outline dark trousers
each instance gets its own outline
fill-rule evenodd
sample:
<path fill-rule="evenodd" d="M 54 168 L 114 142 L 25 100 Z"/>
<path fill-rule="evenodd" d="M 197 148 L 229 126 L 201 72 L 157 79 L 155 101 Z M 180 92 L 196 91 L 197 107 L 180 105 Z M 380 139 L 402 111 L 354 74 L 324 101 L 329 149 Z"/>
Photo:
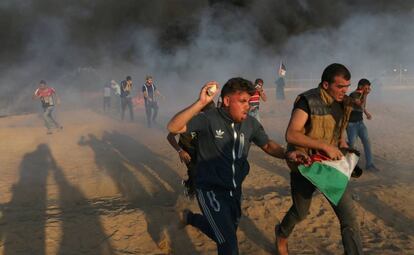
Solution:
<path fill-rule="evenodd" d="M 147 102 L 145 105 L 146 114 L 147 122 L 148 127 L 150 127 L 155 120 L 157 116 L 158 112 L 158 104 L 155 102 Z"/>
<path fill-rule="evenodd" d="M 291 172 L 291 192 L 293 204 L 283 219 L 280 225 L 278 235 L 287 238 L 293 230 L 296 224 L 305 219 L 308 214 L 312 199 L 312 196 L 315 190 L 315 186 L 298 172 Z M 348 185 L 348 187 L 338 205 L 336 206 L 331 203 L 332 208 L 334 209 L 335 213 L 339 220 L 341 229 L 342 241 L 346 255 L 363 254 L 361 240 L 359 230 L 359 224 L 356 217 L 356 212 Z"/>
<path fill-rule="evenodd" d="M 127 106 L 130 114 L 130 120 L 132 121 L 134 119 L 133 108 L 132 102 L 132 98 L 128 97 L 121 97 L 121 117 L 123 121 L 125 113 Z"/>
<path fill-rule="evenodd" d="M 188 223 L 197 228 L 217 243 L 218 255 L 238 255 L 238 244 L 236 232 L 238 227 L 239 221 L 241 214 L 241 209 L 240 205 L 241 201 L 241 192 L 230 194 L 230 191 L 204 190 L 197 189 L 197 198 L 202 214 L 189 214 Z"/>
<path fill-rule="evenodd" d="M 109 110 L 111 106 L 111 97 L 104 97 L 103 100 L 103 111 L 106 112 L 108 111 L 106 110 Z"/>

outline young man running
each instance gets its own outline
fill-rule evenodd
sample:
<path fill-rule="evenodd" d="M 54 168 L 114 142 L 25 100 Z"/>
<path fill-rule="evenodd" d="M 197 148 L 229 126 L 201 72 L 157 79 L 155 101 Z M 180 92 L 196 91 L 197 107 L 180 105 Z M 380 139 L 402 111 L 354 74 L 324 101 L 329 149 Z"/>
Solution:
<path fill-rule="evenodd" d="M 56 104 L 60 104 L 60 100 L 56 93 L 55 89 L 47 86 L 46 81 L 42 80 L 41 80 L 39 84 L 39 86 L 34 93 L 32 98 L 36 98 L 40 99 L 44 113 L 43 112 L 43 117 L 47 130 L 47 134 L 52 134 L 52 128 L 60 129 L 64 129 L 63 128 L 53 117 L 53 113 Z"/>
<path fill-rule="evenodd" d="M 173 133 L 196 132 L 198 140 L 197 159 L 197 174 L 196 178 L 197 196 L 202 215 L 185 210 L 182 215 L 183 223 L 192 225 L 200 230 L 210 238 L 216 242 L 219 255 L 231 255 L 238 254 L 238 246 L 236 233 L 241 213 L 241 201 L 242 183 L 249 171 L 249 165 L 247 159 L 251 141 L 253 142 L 270 155 L 281 159 L 287 158 L 296 162 L 307 162 L 308 158 L 304 153 L 293 151 L 286 154 L 285 149 L 275 142 L 269 139 L 262 126 L 256 119 L 248 115 L 250 97 L 254 92 L 254 88 L 251 82 L 242 78 L 231 78 L 223 87 L 221 94 L 223 104 L 221 108 L 208 111 L 204 113 L 199 112 L 211 101 L 218 90 L 218 83 L 214 81 L 207 83 L 202 89 L 198 100 L 174 116 L 168 124 L 168 130 Z"/>

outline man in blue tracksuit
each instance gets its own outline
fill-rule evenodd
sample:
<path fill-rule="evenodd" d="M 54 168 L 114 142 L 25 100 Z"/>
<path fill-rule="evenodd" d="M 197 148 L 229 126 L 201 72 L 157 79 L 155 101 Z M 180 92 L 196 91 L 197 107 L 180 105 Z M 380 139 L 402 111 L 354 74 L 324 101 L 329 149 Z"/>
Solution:
<path fill-rule="evenodd" d="M 207 83 L 202 89 L 198 100 L 190 106 L 177 114 L 171 119 L 168 125 L 168 130 L 172 133 L 196 132 L 198 140 L 197 157 L 197 174 L 196 178 L 197 198 L 202 214 L 197 214 L 185 209 L 182 215 L 184 224 L 189 224 L 197 228 L 217 243 L 218 254 L 238 254 L 238 248 L 236 232 L 241 214 L 241 185 L 249 171 L 249 165 L 247 157 L 251 141 L 267 153 L 281 159 L 286 158 L 298 162 L 306 163 L 308 159 L 305 154 L 295 151 L 286 154 L 285 149 L 275 142 L 269 139 L 262 126 L 256 119 L 248 115 L 250 97 L 255 91 L 253 84 L 249 81 L 242 78 L 231 78 L 223 87 L 221 92 L 222 104 L 221 108 L 214 109 L 201 113 L 200 112 L 208 103 L 212 101 L 217 91 L 211 93 L 211 88 L 218 87 L 218 83 L 214 81 Z"/>

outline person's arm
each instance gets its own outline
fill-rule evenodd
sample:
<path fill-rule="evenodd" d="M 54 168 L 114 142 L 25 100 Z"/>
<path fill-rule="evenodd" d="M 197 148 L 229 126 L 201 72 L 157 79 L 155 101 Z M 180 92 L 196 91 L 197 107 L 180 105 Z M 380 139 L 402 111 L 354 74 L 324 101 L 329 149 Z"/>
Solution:
<path fill-rule="evenodd" d="M 366 108 L 367 96 L 369 95 L 365 94 L 365 99 L 363 103 L 363 109 L 366 116 L 368 120 L 371 120 L 372 119 L 372 115 L 370 114 Z"/>
<path fill-rule="evenodd" d="M 175 136 L 178 134 L 174 134 L 170 132 L 167 136 L 167 139 L 171 146 L 176 150 L 179 155 L 181 162 L 188 164 L 191 160 L 191 156 L 186 151 L 181 148 L 177 142 Z"/>
<path fill-rule="evenodd" d="M 259 91 L 260 98 L 265 102 L 267 99 L 267 97 L 265 93 L 263 88 L 260 88 Z"/>
<path fill-rule="evenodd" d="M 156 89 L 155 92 L 157 96 L 163 98 L 161 99 L 165 99 L 165 96 L 160 93 L 158 89 Z"/>
<path fill-rule="evenodd" d="M 218 92 L 218 88 L 211 96 L 207 94 L 207 89 L 214 86 L 218 87 L 218 83 L 215 81 L 211 81 L 204 85 L 200 92 L 199 99 L 194 103 L 188 107 L 176 114 L 169 122 L 167 126 L 168 131 L 174 133 L 178 134 L 183 133 L 187 131 L 187 124 L 191 118 L 200 112 L 206 105 L 212 101 L 214 97 Z"/>
<path fill-rule="evenodd" d="M 269 139 L 262 125 L 256 121 L 257 125 L 258 125 L 256 129 L 255 127 L 252 136 L 252 142 L 259 146 L 263 151 L 272 156 L 277 158 L 284 159 L 288 159 L 288 160 L 303 164 L 307 164 L 309 162 L 309 158 L 304 152 L 294 151 L 286 153 L 286 150 L 280 145 L 273 140 Z"/>
<path fill-rule="evenodd" d="M 345 130 L 342 135 L 341 133 L 341 135 L 339 144 L 339 148 L 349 148 L 349 146 L 345 138 Z"/>
<path fill-rule="evenodd" d="M 311 138 L 302 133 L 308 118 L 308 113 L 301 109 L 298 108 L 293 111 L 286 133 L 286 142 L 299 146 L 323 151 L 332 159 L 340 159 L 343 155 L 337 147 L 327 144 L 322 141 Z"/>
<path fill-rule="evenodd" d="M 143 95 L 145 99 L 150 99 L 148 97 L 148 93 L 144 86 L 145 86 L 147 85 L 143 85 L 142 90 Z"/>
<path fill-rule="evenodd" d="M 274 141 L 270 139 L 265 145 L 261 146 L 261 149 L 268 154 L 272 156 L 277 158 L 284 159 L 286 154 L 286 153 L 285 149 Z"/>
<path fill-rule="evenodd" d="M 39 90 L 35 90 L 34 94 L 32 95 L 32 99 L 35 99 L 39 98 L 38 91 Z"/>

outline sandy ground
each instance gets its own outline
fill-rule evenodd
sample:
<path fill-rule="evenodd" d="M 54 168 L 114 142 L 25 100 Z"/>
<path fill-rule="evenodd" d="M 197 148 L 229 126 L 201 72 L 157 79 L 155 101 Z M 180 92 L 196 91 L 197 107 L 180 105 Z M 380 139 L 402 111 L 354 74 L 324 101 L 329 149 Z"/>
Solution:
<path fill-rule="evenodd" d="M 178 223 L 178 214 L 184 207 L 199 211 L 196 203 L 185 198 L 180 183 L 186 172 L 175 151 L 166 143 L 165 118 L 172 113 L 162 113 L 159 127 L 150 130 L 145 127 L 143 111 L 138 109 L 135 123 L 123 122 L 112 116 L 106 116 L 98 111 L 86 110 L 58 112 L 59 119 L 64 126 L 63 130 L 47 136 L 42 122 L 36 114 L 10 117 L 0 119 L 0 174 L 0 233 L 1 237 L 0 254 L 215 254 L 215 244 L 194 228 L 190 227 L 182 228 Z M 414 193 L 412 189 L 414 161 L 412 150 L 414 118 L 408 107 L 403 108 L 397 103 L 381 104 L 375 101 L 370 106 L 375 119 L 367 122 L 377 165 L 383 170 L 379 173 L 367 173 L 351 183 L 359 217 L 366 254 L 414 254 Z M 253 146 L 250 155 L 251 171 L 244 185 L 243 215 L 238 233 L 241 254 L 274 254 L 273 228 L 291 205 L 288 170 L 283 161 L 272 158 Z M 316 192 L 309 216 L 296 227 L 289 242 L 291 254 L 343 254 L 338 222 L 326 199 Z M 262 116 L 265 127 L 271 137 L 280 142 L 284 141 L 283 136 L 289 117 L 293 96 L 283 102 L 270 101 L 264 104 Z"/>

